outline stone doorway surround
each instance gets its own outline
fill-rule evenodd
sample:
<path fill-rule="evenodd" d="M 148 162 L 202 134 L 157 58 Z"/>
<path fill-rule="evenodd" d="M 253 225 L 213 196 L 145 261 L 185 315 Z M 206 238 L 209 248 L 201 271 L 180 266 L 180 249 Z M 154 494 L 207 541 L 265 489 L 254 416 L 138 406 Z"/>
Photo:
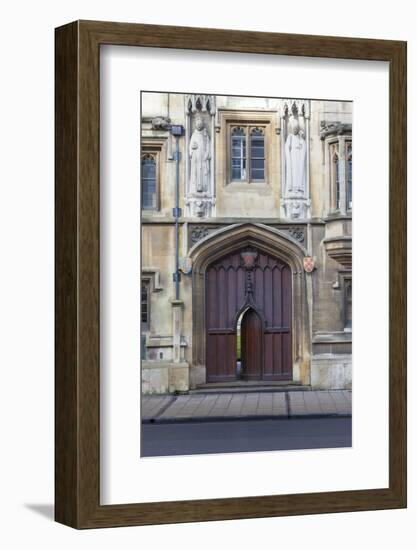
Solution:
<path fill-rule="evenodd" d="M 303 267 L 303 258 L 308 255 L 306 249 L 287 233 L 260 223 L 251 223 L 247 222 L 228 226 L 211 233 L 196 243 L 189 251 L 188 255 L 192 263 L 192 307 L 193 311 L 192 364 L 190 370 L 190 385 L 193 389 L 199 384 L 206 383 L 206 334 L 205 299 L 206 269 L 215 260 L 241 247 L 253 247 L 272 255 L 280 258 L 290 266 L 292 274 L 292 310 L 293 382 L 300 382 L 304 385 L 309 385 L 311 381 L 311 323 L 308 304 L 312 299 L 311 284 L 307 285 L 306 274 Z"/>

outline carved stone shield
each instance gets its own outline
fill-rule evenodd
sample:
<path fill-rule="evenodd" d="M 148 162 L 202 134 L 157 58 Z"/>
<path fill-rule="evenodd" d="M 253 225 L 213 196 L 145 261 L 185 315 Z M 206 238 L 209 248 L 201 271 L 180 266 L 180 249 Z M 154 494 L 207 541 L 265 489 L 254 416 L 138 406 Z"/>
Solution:
<path fill-rule="evenodd" d="M 303 264 L 305 272 L 310 273 L 314 270 L 315 267 L 314 262 L 314 258 L 312 257 L 304 257 L 303 262 Z"/>
<path fill-rule="evenodd" d="M 255 265 L 255 264 L 258 254 L 256 251 L 248 250 L 249 251 L 244 251 L 241 253 L 241 257 L 243 262 L 244 267 L 248 270 L 254 269 Z"/>

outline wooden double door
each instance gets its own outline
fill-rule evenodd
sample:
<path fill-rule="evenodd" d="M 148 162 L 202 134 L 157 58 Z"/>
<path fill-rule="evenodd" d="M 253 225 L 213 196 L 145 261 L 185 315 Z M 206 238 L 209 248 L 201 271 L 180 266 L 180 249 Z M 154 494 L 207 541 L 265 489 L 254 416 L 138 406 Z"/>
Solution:
<path fill-rule="evenodd" d="M 234 381 L 239 377 L 249 380 L 292 380 L 292 276 L 290 267 L 281 260 L 254 248 L 245 247 L 223 257 L 209 266 L 206 272 L 206 369 L 208 382 Z M 237 369 L 237 336 L 240 331 L 241 369 Z"/>

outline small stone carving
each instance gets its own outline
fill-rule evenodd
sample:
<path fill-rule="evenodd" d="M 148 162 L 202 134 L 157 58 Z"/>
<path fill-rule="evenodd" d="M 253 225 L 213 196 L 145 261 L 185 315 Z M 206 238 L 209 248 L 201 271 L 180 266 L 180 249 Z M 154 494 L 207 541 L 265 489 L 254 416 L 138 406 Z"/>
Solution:
<path fill-rule="evenodd" d="M 291 197 L 284 199 L 284 204 L 283 206 L 286 218 L 293 219 L 302 219 L 306 218 L 308 213 L 308 209 L 311 203 L 310 199 L 300 198 L 294 198 Z"/>
<path fill-rule="evenodd" d="M 206 196 L 201 198 L 190 198 L 186 199 L 185 204 L 190 216 L 200 218 L 207 217 L 211 217 L 212 210 L 215 206 L 215 199 Z"/>
<path fill-rule="evenodd" d="M 303 228 L 295 227 L 293 228 L 289 228 L 288 230 L 288 234 L 289 232 L 290 236 L 297 240 L 297 241 L 301 243 L 304 242 L 305 237 Z"/>
<path fill-rule="evenodd" d="M 189 275 L 192 271 L 192 259 L 189 257 L 184 257 L 180 259 L 179 263 L 181 272 L 185 274 L 185 275 Z"/>
<path fill-rule="evenodd" d="M 154 130 L 169 130 L 171 126 L 171 120 L 169 117 L 157 116 L 159 117 L 154 117 L 151 122 L 153 131 Z"/>
<path fill-rule="evenodd" d="M 197 117 L 196 122 L 195 129 L 191 137 L 189 146 L 190 166 L 190 187 L 192 192 L 203 193 L 208 191 L 210 179 L 210 161 L 211 157 L 210 148 L 210 138 L 206 129 L 202 117 Z"/>
<path fill-rule="evenodd" d="M 258 252 L 250 249 L 245 251 L 241 252 L 241 258 L 244 266 L 246 270 L 253 270 L 255 266 L 258 255 Z"/>
<path fill-rule="evenodd" d="M 214 115 L 215 111 L 215 96 L 202 94 L 192 94 L 186 96 L 186 111 L 194 114 L 199 111 L 205 113 L 203 112 L 207 112 L 211 115 Z"/>
<path fill-rule="evenodd" d="M 305 272 L 310 273 L 315 269 L 315 263 L 314 258 L 309 256 L 310 257 L 304 257 L 303 260 L 303 265 Z"/>
<path fill-rule="evenodd" d="M 194 244 L 209 234 L 208 228 L 205 226 L 196 226 L 192 229 L 191 234 L 191 242 Z"/>
<path fill-rule="evenodd" d="M 329 122 L 321 121 L 320 135 L 321 141 L 330 136 L 342 135 L 347 134 L 351 135 L 352 131 L 352 124 L 348 123 L 342 123 L 339 121 L 333 122 Z"/>
<path fill-rule="evenodd" d="M 256 266 L 256 262 L 258 257 L 258 252 L 249 248 L 248 250 L 242 251 L 240 255 L 241 257 L 242 263 L 246 271 L 245 284 L 245 294 L 248 301 L 251 302 L 254 290 L 253 272 Z"/>

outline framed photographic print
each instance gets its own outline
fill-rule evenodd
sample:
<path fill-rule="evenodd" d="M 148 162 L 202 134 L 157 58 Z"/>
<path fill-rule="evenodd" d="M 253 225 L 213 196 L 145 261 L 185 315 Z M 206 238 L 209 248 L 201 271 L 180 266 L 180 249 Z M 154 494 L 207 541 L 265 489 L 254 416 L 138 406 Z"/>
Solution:
<path fill-rule="evenodd" d="M 397 508 L 406 507 L 406 46 L 405 42 L 100 22 L 78 21 L 56 29 L 56 521 L 78 528 L 89 528 Z"/>

